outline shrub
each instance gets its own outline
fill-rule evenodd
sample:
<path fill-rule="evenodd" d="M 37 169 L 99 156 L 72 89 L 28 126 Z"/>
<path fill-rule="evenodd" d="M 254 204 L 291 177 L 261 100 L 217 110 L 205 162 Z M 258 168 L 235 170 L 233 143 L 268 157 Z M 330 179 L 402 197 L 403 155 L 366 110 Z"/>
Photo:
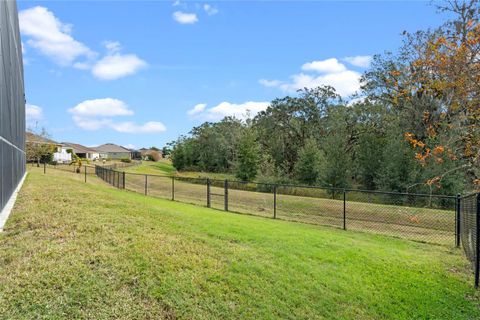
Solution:
<path fill-rule="evenodd" d="M 162 158 L 160 153 L 156 151 L 149 151 L 146 155 L 146 159 L 149 161 L 153 161 L 158 162 Z"/>
<path fill-rule="evenodd" d="M 126 163 L 130 163 L 133 161 L 131 159 L 127 158 L 124 158 L 120 159 L 121 162 Z"/>

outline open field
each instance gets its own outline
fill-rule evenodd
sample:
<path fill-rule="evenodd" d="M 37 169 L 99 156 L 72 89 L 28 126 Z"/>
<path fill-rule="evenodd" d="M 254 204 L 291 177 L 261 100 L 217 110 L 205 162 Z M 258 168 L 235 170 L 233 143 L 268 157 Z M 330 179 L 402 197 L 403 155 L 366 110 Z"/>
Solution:
<path fill-rule="evenodd" d="M 163 159 L 157 162 L 149 161 L 142 161 L 141 165 L 134 167 L 126 168 L 122 169 L 123 171 L 136 173 L 147 174 L 170 175 L 174 175 L 176 172 L 175 168 L 172 165 L 170 160 L 166 159 Z"/>
<path fill-rule="evenodd" d="M 450 245 L 455 244 L 455 215 L 453 201 L 450 210 L 436 209 L 403 205 L 392 205 L 364 202 L 358 201 L 363 196 L 350 191 L 347 195 L 346 209 L 346 229 L 372 232 L 432 243 Z M 322 191 L 314 197 L 301 196 L 289 194 L 280 188 L 277 194 L 276 217 L 280 219 L 339 227 L 343 228 L 343 200 L 339 200 L 328 198 L 328 194 Z M 136 174 L 126 174 L 125 185 L 126 190 L 138 192 L 152 196 L 205 206 L 207 205 L 207 190 L 206 181 L 200 181 L 177 177 L 172 182 L 172 178 L 159 176 L 148 176 Z M 272 192 L 256 192 L 242 189 L 242 185 L 231 182 L 228 199 L 229 211 L 273 218 L 274 214 L 274 196 Z M 224 190 L 220 181 L 211 185 L 211 207 L 224 210 Z M 303 190 L 297 186 L 296 192 L 308 194 L 312 190 Z M 369 198 L 363 195 L 365 202 Z"/>
<path fill-rule="evenodd" d="M 77 318 L 118 319 L 171 318 L 220 319 L 236 318 L 333 319 L 475 319 L 480 317 L 478 293 L 472 287 L 470 269 L 460 250 L 369 234 L 226 213 L 196 206 L 147 197 L 109 187 L 94 177 L 85 185 L 78 175 L 51 170 L 47 176 L 32 168 L 4 233 L 0 234 L 0 275 L 0 314 L 5 318 Z"/>
<path fill-rule="evenodd" d="M 149 174 L 163 175 L 190 178 L 203 178 L 218 179 L 222 180 L 227 179 L 233 180 L 235 179 L 234 175 L 225 173 L 211 173 L 207 172 L 185 171 L 177 172 L 169 159 L 163 159 L 158 162 L 144 161 L 143 160 L 141 166 L 132 167 L 123 169 L 124 171 L 132 173 Z"/>

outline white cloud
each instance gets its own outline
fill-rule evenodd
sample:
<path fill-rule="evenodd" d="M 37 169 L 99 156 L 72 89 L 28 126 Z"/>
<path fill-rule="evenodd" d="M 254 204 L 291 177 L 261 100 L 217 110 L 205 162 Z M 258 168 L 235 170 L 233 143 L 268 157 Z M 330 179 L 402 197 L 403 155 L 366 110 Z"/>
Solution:
<path fill-rule="evenodd" d="M 140 125 L 133 122 L 128 122 L 110 123 L 110 127 L 119 132 L 126 133 L 155 133 L 162 132 L 166 131 L 166 127 L 163 123 L 154 121 L 150 121 Z"/>
<path fill-rule="evenodd" d="M 78 104 L 73 108 L 68 111 L 74 115 L 83 117 L 102 116 L 112 117 L 113 116 L 120 116 L 133 115 L 133 111 L 129 109 L 127 105 L 122 101 L 117 99 L 109 98 L 86 100 Z"/>
<path fill-rule="evenodd" d="M 26 115 L 26 119 L 28 123 L 30 121 L 34 121 L 41 120 L 43 117 L 43 111 L 41 107 L 27 103 L 25 106 Z"/>
<path fill-rule="evenodd" d="M 219 10 L 211 5 L 209 4 L 204 4 L 203 7 L 204 11 L 209 15 L 213 15 L 217 14 Z"/>
<path fill-rule="evenodd" d="M 71 36 L 72 26 L 61 22 L 51 11 L 44 7 L 38 6 L 32 8 L 26 9 L 19 12 L 20 29 L 23 35 L 28 37 L 27 44 L 34 48 L 38 49 L 41 53 L 47 56 L 60 65 L 71 65 L 76 59 L 81 57 L 90 59 L 94 57 L 95 53 L 84 44 L 76 40 Z"/>
<path fill-rule="evenodd" d="M 344 60 L 354 66 L 360 67 L 363 68 L 368 68 L 370 65 L 372 60 L 372 56 L 367 56 L 369 55 L 365 56 L 358 56 L 346 57 L 342 60 Z"/>
<path fill-rule="evenodd" d="M 172 6 L 179 6 L 181 4 L 180 0 L 177 0 L 173 2 Z"/>
<path fill-rule="evenodd" d="M 105 41 L 104 44 L 105 48 L 107 49 L 109 53 L 115 53 L 120 51 L 121 49 L 121 47 L 120 42 L 116 41 Z"/>
<path fill-rule="evenodd" d="M 343 72 L 314 76 L 302 73 L 291 76 L 292 81 L 289 83 L 284 83 L 279 86 L 283 91 L 289 92 L 293 92 L 299 89 L 308 88 L 314 88 L 320 86 L 328 85 L 334 87 L 338 93 L 343 97 L 346 97 L 354 93 L 360 89 L 360 83 L 359 81 L 361 74 L 357 72 L 348 70 Z"/>
<path fill-rule="evenodd" d="M 98 130 L 104 128 L 109 128 L 121 133 L 152 133 L 163 132 L 167 129 L 163 123 L 156 121 L 150 121 L 143 124 L 138 124 L 132 121 L 127 121 L 119 122 L 114 120 L 115 117 L 120 116 L 130 116 L 135 113 L 131 110 L 130 110 L 127 104 L 120 100 L 112 98 L 102 98 L 83 101 L 72 108 L 68 110 L 73 116 L 71 117 L 77 126 L 85 130 Z"/>
<path fill-rule="evenodd" d="M 217 121 L 222 119 L 227 116 L 233 116 L 240 119 L 245 119 L 254 116 L 259 112 L 265 110 L 269 106 L 269 102 L 258 102 L 251 101 L 240 104 L 236 104 L 228 102 L 223 102 L 211 108 L 206 108 L 207 104 L 198 104 L 188 111 L 187 114 L 203 120 L 212 121 Z"/>
<path fill-rule="evenodd" d="M 172 16 L 174 20 L 181 24 L 193 24 L 197 22 L 198 22 L 198 18 L 196 14 L 194 13 L 187 13 L 180 11 L 175 11 Z"/>
<path fill-rule="evenodd" d="M 34 48 L 38 49 L 41 53 L 47 56 L 57 63 L 63 66 L 71 66 L 80 70 L 91 70 L 92 74 L 98 79 L 105 80 L 115 80 L 135 73 L 147 65 L 147 63 L 134 54 L 120 54 L 121 47 L 120 43 L 116 41 L 105 41 L 104 44 L 107 50 L 107 54 L 98 61 L 98 53 L 91 50 L 84 44 L 74 39 L 71 35 L 72 26 L 62 22 L 50 11 L 44 7 L 38 6 L 24 10 L 19 13 L 20 25 L 21 32 L 28 39 L 27 44 Z"/>
<path fill-rule="evenodd" d="M 136 150 L 137 148 L 135 145 L 131 144 L 127 144 L 122 147 L 129 149 Z"/>
<path fill-rule="evenodd" d="M 118 53 L 114 53 L 106 56 L 97 62 L 95 64 L 92 69 L 92 72 L 95 77 L 102 80 L 113 80 L 121 78 L 135 73 L 139 70 L 147 66 L 147 63 L 133 54 L 129 54 L 123 55 Z"/>
<path fill-rule="evenodd" d="M 41 107 L 27 103 L 25 106 L 26 118 L 26 123 L 27 127 L 36 127 L 40 121 L 41 123 L 43 119 L 43 111 Z"/>
<path fill-rule="evenodd" d="M 259 83 L 267 87 L 276 87 L 282 90 L 282 91 L 292 93 L 299 89 L 308 88 L 314 88 L 320 86 L 328 85 L 334 87 L 343 98 L 351 95 L 360 89 L 360 81 L 361 73 L 347 69 L 345 65 L 341 63 L 335 58 L 330 59 L 322 60 L 305 63 L 302 67 L 303 72 L 290 76 L 290 81 L 270 80 L 263 79 L 259 80 Z M 309 71 L 314 73 L 306 73 Z"/>
<path fill-rule="evenodd" d="M 331 58 L 326 60 L 316 61 L 306 63 L 302 66 L 302 70 L 305 71 L 313 71 L 321 73 L 334 73 L 346 71 L 347 69 L 344 64 L 339 63 L 337 59 L 335 58 Z"/>
<path fill-rule="evenodd" d="M 208 104 L 203 103 L 202 104 L 198 104 L 193 107 L 192 109 L 188 110 L 187 114 L 191 116 L 198 114 L 204 111 L 207 105 Z"/>

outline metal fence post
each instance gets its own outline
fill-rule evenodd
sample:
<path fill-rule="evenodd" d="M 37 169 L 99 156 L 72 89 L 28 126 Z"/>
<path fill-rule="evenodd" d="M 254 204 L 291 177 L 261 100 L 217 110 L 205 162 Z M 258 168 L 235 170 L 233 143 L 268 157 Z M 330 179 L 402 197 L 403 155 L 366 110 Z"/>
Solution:
<path fill-rule="evenodd" d="M 176 200 L 175 199 L 175 179 L 172 175 L 172 201 Z"/>
<path fill-rule="evenodd" d="M 228 199 L 229 201 L 228 196 L 228 181 L 229 180 L 225 179 L 224 186 L 224 210 L 227 211 L 228 211 Z"/>
<path fill-rule="evenodd" d="M 459 247 L 460 245 L 460 222 L 461 216 L 460 218 L 461 211 L 460 213 L 461 207 L 461 196 L 458 194 L 456 198 L 456 206 L 455 233 L 456 237 L 455 241 L 456 247 Z"/>
<path fill-rule="evenodd" d="M 207 178 L 207 207 L 209 208 L 211 207 L 211 203 L 210 192 L 211 192 L 210 187 L 210 180 L 211 179 Z"/>
<path fill-rule="evenodd" d="M 276 215 L 277 199 L 277 185 L 274 185 L 273 192 L 274 190 L 274 210 L 273 214 L 274 212 L 273 218 L 276 219 Z"/>
<path fill-rule="evenodd" d="M 346 230 L 346 191 L 347 190 L 343 189 L 343 229 Z"/>
<path fill-rule="evenodd" d="M 46 162 L 44 162 L 44 174 L 46 174 Z"/>
<path fill-rule="evenodd" d="M 478 195 L 477 193 L 476 206 L 476 246 L 475 251 L 476 249 L 475 264 L 475 288 L 478 288 L 479 284 L 480 270 L 480 192 Z"/>
<path fill-rule="evenodd" d="M 125 189 L 126 179 L 125 181 L 126 177 L 126 174 L 124 170 L 123 175 L 123 189 Z"/>
<path fill-rule="evenodd" d="M 85 165 L 84 170 L 84 181 L 86 184 L 87 180 L 87 168 Z"/>
<path fill-rule="evenodd" d="M 144 192 L 146 196 L 148 192 L 148 175 L 145 175 L 145 188 Z"/>

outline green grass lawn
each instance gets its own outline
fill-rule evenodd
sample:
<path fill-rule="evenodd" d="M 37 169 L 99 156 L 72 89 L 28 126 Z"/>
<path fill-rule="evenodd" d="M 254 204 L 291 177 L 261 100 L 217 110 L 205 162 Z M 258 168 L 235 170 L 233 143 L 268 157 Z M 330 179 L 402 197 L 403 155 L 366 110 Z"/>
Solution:
<path fill-rule="evenodd" d="M 398 195 L 383 199 L 378 195 L 349 191 L 346 196 L 347 202 L 346 208 L 347 228 L 352 230 L 365 231 L 419 241 L 445 245 L 452 245 L 455 241 L 455 212 L 454 199 L 443 209 L 428 206 L 423 198 L 417 197 L 410 205 L 405 203 L 406 198 Z M 145 174 L 149 175 L 147 182 L 147 195 L 168 199 L 172 199 L 172 181 L 168 176 L 176 176 L 174 200 L 206 206 L 206 178 L 201 172 L 176 172 L 168 159 L 157 162 L 144 162 L 139 166 L 126 168 L 126 189 L 140 193 L 145 193 Z M 317 188 L 281 186 L 277 188 L 276 216 L 280 219 L 343 228 L 343 197 L 341 191 L 334 200 L 326 190 Z M 262 190 L 267 192 L 259 192 L 252 183 L 246 184 L 230 181 L 229 186 L 229 211 L 268 217 L 274 216 L 274 198 L 272 190 Z M 224 195 L 223 181 L 214 181 L 211 188 L 211 204 L 213 208 L 224 209 L 223 193 Z M 229 175 L 208 173 L 209 179 L 232 179 Z M 199 180 L 194 180 L 200 177 L 204 177 Z"/>
<path fill-rule="evenodd" d="M 235 180 L 234 175 L 225 173 L 212 173 L 206 172 L 186 171 L 182 171 L 178 172 L 173 166 L 169 159 L 163 159 L 157 162 L 147 161 L 142 161 L 142 165 L 120 169 L 127 172 L 145 174 L 151 174 L 173 176 L 191 178 L 206 178 L 223 180 L 226 179 Z"/>
<path fill-rule="evenodd" d="M 76 319 L 237 319 L 241 318 L 274 319 L 476 319 L 480 317 L 478 292 L 473 289 L 471 271 L 460 249 L 419 243 L 382 236 L 228 213 L 186 204 L 148 197 L 112 188 L 94 177 L 85 185 L 79 175 L 51 170 L 44 176 L 39 169 L 32 168 L 18 199 L 13 213 L 0 237 L 0 319 Z"/>
<path fill-rule="evenodd" d="M 149 174 L 166 175 L 168 176 L 175 175 L 176 170 L 171 163 L 171 161 L 167 159 L 163 159 L 157 162 L 149 161 L 142 161 L 142 165 L 140 165 L 119 169 L 128 172 L 144 174 Z"/>
<path fill-rule="evenodd" d="M 347 221 L 346 225 L 349 230 L 365 231 L 399 237 L 407 239 L 452 246 L 455 242 L 455 211 L 417 207 L 412 207 L 401 205 L 389 205 L 354 201 L 347 197 L 346 211 Z M 334 226 L 339 228 L 343 227 L 343 201 L 319 197 L 309 197 L 285 194 L 277 194 L 276 211 L 277 219 L 288 220 L 323 225 Z M 173 195 L 176 201 L 206 206 L 207 191 L 206 180 L 203 184 L 191 183 L 190 179 L 180 178 L 175 179 L 174 185 L 175 191 L 172 196 L 172 178 L 150 175 L 147 179 L 147 195 L 171 200 Z M 268 217 L 272 218 L 274 210 L 274 197 L 273 193 L 234 189 L 235 185 L 231 184 L 229 192 L 229 210 L 235 212 Z M 145 194 L 145 176 L 136 174 L 125 174 L 125 189 Z M 211 185 L 211 207 L 224 210 L 224 189 L 220 187 Z"/>

